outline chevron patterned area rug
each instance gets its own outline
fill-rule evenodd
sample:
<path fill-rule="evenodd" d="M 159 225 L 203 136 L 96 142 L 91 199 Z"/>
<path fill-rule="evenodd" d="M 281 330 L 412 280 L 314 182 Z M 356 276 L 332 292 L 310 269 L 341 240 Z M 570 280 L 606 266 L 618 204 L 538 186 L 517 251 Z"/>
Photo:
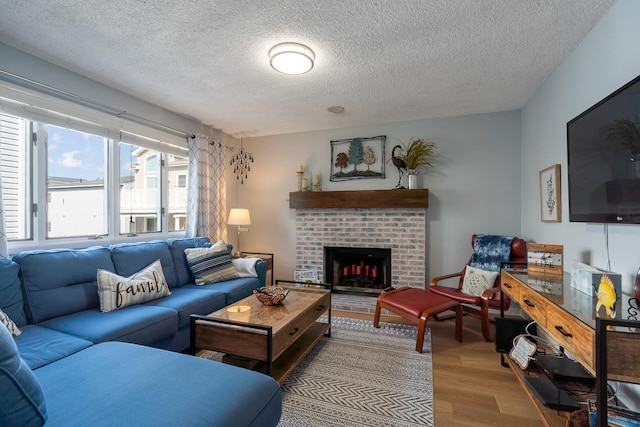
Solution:
<path fill-rule="evenodd" d="M 283 414 L 278 427 L 378 426 L 383 427 L 434 426 L 431 350 L 430 333 L 426 334 L 423 355 L 414 351 L 417 327 L 385 323 L 381 323 L 381 329 L 374 329 L 371 321 L 359 320 L 333 317 L 332 322 L 331 337 L 324 337 L 312 350 L 283 383 Z"/>

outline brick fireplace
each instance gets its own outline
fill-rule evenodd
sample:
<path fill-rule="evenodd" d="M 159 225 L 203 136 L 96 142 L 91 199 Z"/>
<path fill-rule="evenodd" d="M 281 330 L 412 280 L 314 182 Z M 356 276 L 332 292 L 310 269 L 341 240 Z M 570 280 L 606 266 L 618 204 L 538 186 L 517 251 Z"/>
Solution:
<path fill-rule="evenodd" d="M 290 207 L 296 208 L 296 269 L 317 271 L 322 281 L 328 281 L 324 276 L 324 259 L 325 247 L 386 248 L 391 249 L 391 287 L 408 286 L 421 288 L 425 286 L 427 252 L 426 251 L 426 200 L 422 201 L 418 208 L 414 202 L 403 203 L 397 199 L 405 194 L 414 199 L 420 190 L 380 190 L 371 191 L 321 192 L 318 196 L 290 193 L 298 198 L 290 197 Z M 336 204 L 341 200 L 345 201 L 340 208 L 322 206 Z M 309 202 L 306 197 L 322 197 L 319 201 Z M 376 201 L 369 193 L 374 193 L 383 199 Z M 387 194 L 392 196 L 393 203 L 388 202 Z M 299 197 L 305 197 L 304 202 L 300 202 Z M 330 200 L 330 203 L 322 203 L 324 199 Z M 389 203 L 395 207 L 388 207 Z"/>

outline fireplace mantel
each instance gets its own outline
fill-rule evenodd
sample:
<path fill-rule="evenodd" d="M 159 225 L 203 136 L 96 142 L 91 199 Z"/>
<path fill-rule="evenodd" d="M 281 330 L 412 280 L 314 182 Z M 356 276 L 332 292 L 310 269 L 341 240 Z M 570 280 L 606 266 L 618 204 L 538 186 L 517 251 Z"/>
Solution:
<path fill-rule="evenodd" d="M 291 209 L 325 209 L 348 208 L 428 208 L 428 189 L 393 189 L 391 190 L 367 190 L 347 191 L 291 192 L 289 195 L 289 204 Z"/>

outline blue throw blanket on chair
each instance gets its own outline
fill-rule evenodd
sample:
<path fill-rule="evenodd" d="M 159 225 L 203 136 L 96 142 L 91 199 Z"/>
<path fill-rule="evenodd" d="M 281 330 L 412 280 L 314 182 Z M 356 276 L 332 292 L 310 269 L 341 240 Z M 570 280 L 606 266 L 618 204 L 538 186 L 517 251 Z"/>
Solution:
<path fill-rule="evenodd" d="M 481 269 L 486 271 L 499 272 L 501 262 L 510 260 L 511 247 L 514 237 L 510 236 L 504 236 L 477 234 L 474 243 L 474 250 L 471 259 L 470 266 Z"/>

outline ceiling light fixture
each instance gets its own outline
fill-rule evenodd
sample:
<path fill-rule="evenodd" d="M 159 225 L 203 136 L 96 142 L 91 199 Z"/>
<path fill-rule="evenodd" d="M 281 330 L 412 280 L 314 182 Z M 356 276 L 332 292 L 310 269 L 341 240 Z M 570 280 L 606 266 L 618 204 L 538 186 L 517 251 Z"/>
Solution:
<path fill-rule="evenodd" d="M 310 48 L 301 44 L 290 42 L 274 45 L 269 52 L 270 64 L 275 70 L 285 74 L 303 74 L 311 70 L 314 66 L 315 54 Z"/>
<path fill-rule="evenodd" d="M 332 106 L 327 109 L 330 112 L 337 114 L 344 112 L 344 107 L 340 106 Z"/>

